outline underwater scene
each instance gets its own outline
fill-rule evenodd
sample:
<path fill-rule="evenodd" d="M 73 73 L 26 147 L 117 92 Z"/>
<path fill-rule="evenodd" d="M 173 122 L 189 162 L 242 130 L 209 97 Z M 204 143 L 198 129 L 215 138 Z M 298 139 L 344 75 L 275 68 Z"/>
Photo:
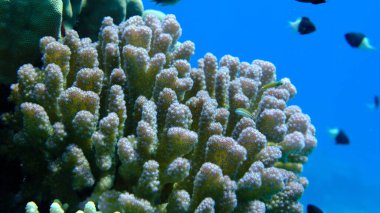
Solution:
<path fill-rule="evenodd" d="M 0 212 L 101 213 L 225 213 L 374 213 L 379 212 L 380 190 L 380 139 L 380 53 L 380 2 L 374 0 L 350 1 L 324 0 L 279 0 L 275 1 L 249 0 L 237 1 L 217 0 L 0 0 Z"/>

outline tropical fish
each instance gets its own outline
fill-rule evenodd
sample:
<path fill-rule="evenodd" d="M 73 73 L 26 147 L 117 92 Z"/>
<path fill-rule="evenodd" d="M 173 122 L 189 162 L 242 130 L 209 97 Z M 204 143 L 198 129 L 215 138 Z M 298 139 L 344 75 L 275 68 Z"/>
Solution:
<path fill-rule="evenodd" d="M 323 213 L 323 211 L 314 205 L 310 204 L 308 204 L 307 207 L 307 213 Z"/>
<path fill-rule="evenodd" d="M 160 4 L 164 6 L 169 5 L 173 5 L 179 2 L 181 0 L 151 0 L 157 4 Z"/>
<path fill-rule="evenodd" d="M 277 87 L 283 85 L 283 82 L 281 81 L 276 81 L 278 82 L 273 82 L 266 84 L 260 88 L 262 89 L 260 90 L 265 90 L 270 88 Z"/>
<path fill-rule="evenodd" d="M 247 110 L 248 109 L 241 108 L 237 108 L 235 111 L 236 114 L 244 117 L 250 118 L 252 117 L 252 113 Z"/>
<path fill-rule="evenodd" d="M 297 0 L 295 1 L 306 3 L 317 4 L 326 3 L 326 0 Z"/>
<path fill-rule="evenodd" d="M 302 35 L 309 34 L 315 31 L 316 31 L 316 26 L 311 21 L 308 17 L 301 17 L 296 20 L 297 21 L 289 22 L 290 26 L 297 32 Z"/>
<path fill-rule="evenodd" d="M 366 49 L 371 50 L 375 49 L 370 43 L 368 39 L 363 33 L 357 32 L 348 32 L 350 33 L 346 33 L 345 36 L 346 41 L 348 42 L 351 47 L 356 48 Z"/>
<path fill-rule="evenodd" d="M 350 143 L 350 141 L 348 137 L 345 132 L 341 129 L 337 128 L 332 128 L 334 129 L 329 129 L 329 132 L 331 136 L 335 139 L 336 144 L 341 144 L 346 145 Z"/>

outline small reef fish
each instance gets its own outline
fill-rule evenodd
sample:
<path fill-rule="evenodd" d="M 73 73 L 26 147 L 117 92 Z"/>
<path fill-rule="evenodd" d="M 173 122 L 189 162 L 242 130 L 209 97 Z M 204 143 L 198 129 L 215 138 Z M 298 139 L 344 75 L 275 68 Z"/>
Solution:
<path fill-rule="evenodd" d="M 283 85 L 283 82 L 282 81 L 278 81 L 276 82 L 272 82 L 265 85 L 261 87 L 261 90 L 265 90 L 270 88 L 277 87 Z"/>
<path fill-rule="evenodd" d="M 169 5 L 173 5 L 179 2 L 181 0 L 151 0 L 157 4 L 160 4 L 164 6 Z"/>
<path fill-rule="evenodd" d="M 248 110 L 243 108 L 237 108 L 235 111 L 236 114 L 243 117 L 252 118 L 254 114 Z M 283 83 L 280 79 L 280 81 L 273 82 L 266 84 L 265 85 L 261 87 L 260 91 L 263 92 L 268 89 L 271 88 L 275 88 L 284 84 Z"/>
<path fill-rule="evenodd" d="M 297 0 L 295 1 L 306 3 L 317 4 L 326 3 L 326 0 Z"/>
<path fill-rule="evenodd" d="M 293 22 L 289 22 L 290 26 L 297 32 L 302 35 L 309 34 L 315 31 L 316 31 L 316 27 L 312 21 L 307 17 L 302 17 Z"/>
<path fill-rule="evenodd" d="M 323 211 L 314 205 L 310 204 L 308 204 L 307 207 L 307 213 L 323 213 Z"/>
<path fill-rule="evenodd" d="M 252 117 L 252 113 L 246 109 L 242 108 L 239 108 L 235 110 L 235 113 L 240 116 L 250 118 Z"/>
<path fill-rule="evenodd" d="M 336 144 L 341 144 L 345 145 L 350 144 L 350 141 L 348 137 L 345 132 L 341 129 L 337 128 L 332 128 L 334 129 L 329 129 L 329 132 L 331 136 L 335 139 Z"/>
<path fill-rule="evenodd" d="M 345 38 L 351 47 L 356 48 L 364 49 L 369 50 L 373 50 L 375 49 L 370 43 L 368 39 L 363 33 L 357 32 L 350 32 L 345 34 Z"/>

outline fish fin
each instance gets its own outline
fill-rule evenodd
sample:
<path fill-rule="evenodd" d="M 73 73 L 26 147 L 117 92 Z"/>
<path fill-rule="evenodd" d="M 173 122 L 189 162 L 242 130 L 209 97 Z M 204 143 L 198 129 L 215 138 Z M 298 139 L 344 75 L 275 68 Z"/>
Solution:
<path fill-rule="evenodd" d="M 365 105 L 368 106 L 366 107 L 372 110 L 374 110 L 375 109 L 375 105 L 373 104 L 369 104 Z"/>
<path fill-rule="evenodd" d="M 370 44 L 370 42 L 368 38 L 364 38 L 359 47 L 359 48 L 367 50 L 376 50 L 376 48 Z"/>
<path fill-rule="evenodd" d="M 331 137 L 334 138 L 339 134 L 340 130 L 339 128 L 328 128 L 328 132 Z"/>
<path fill-rule="evenodd" d="M 298 33 L 298 28 L 300 21 L 298 18 L 296 21 L 290 21 L 288 22 L 290 26 L 293 30 L 293 31 Z"/>

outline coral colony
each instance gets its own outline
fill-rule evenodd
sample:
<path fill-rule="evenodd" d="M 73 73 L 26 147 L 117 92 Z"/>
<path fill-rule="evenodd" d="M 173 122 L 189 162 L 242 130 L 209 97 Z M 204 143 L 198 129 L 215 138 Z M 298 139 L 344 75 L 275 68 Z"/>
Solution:
<path fill-rule="evenodd" d="M 97 43 L 87 38 L 80 39 L 76 31 L 68 30 L 61 42 L 51 37 L 43 37 L 40 42 L 43 64 L 40 68 L 27 64 L 20 67 L 17 73 L 17 83 L 12 85 L 11 100 L 16 103 L 16 112 L 4 115 L 5 121 L 14 126 L 13 142 L 27 179 L 21 189 L 22 200 L 31 201 L 26 206 L 26 213 L 38 213 L 38 203 L 51 202 L 50 212 L 75 212 L 78 208 L 88 212 L 244 212 L 302 212 L 303 206 L 298 202 L 308 184 L 308 180 L 300 175 L 309 155 L 316 146 L 315 129 L 308 116 L 297 106 L 285 103 L 296 95 L 296 89 L 287 78 L 277 79 L 275 66 L 270 62 L 255 60 L 251 63 L 239 61 L 237 57 L 226 55 L 219 60 L 210 52 L 198 61 L 198 66 L 192 68 L 189 61 L 194 52 L 195 46 L 191 41 L 178 42 L 182 30 L 174 15 L 167 15 L 161 20 L 154 15 L 131 17 L 117 26 L 109 16 L 103 19 Z M 241 116 L 237 111 L 244 109 L 251 116 Z"/>

